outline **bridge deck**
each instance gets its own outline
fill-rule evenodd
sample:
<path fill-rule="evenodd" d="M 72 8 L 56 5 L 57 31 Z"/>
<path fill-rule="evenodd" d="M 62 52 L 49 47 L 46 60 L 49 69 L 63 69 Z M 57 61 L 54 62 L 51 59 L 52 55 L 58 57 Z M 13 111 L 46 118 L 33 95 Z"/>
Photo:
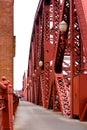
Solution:
<path fill-rule="evenodd" d="M 28 102 L 22 101 L 20 101 L 16 114 L 14 121 L 14 130 L 71 130 L 69 129 L 76 130 L 87 130 L 87 122 L 80 122 L 77 120 L 75 120 L 63 117 L 61 114 L 61 113 L 50 111 L 52 110 L 48 110 L 44 108 L 40 107 Z"/>

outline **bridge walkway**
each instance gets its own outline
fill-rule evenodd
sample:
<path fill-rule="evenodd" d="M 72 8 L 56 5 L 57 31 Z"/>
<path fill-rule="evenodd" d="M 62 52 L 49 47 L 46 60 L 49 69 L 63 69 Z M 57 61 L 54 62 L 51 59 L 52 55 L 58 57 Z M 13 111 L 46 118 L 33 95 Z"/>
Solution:
<path fill-rule="evenodd" d="M 53 110 L 48 110 L 40 106 L 38 106 L 34 104 L 24 101 L 20 101 L 19 106 L 18 106 L 14 121 L 14 130 L 72 130 L 70 129 L 75 130 L 87 130 L 87 122 L 81 122 L 77 120 L 71 119 L 67 118 L 69 117 L 64 117 L 60 114 L 62 113 L 56 112 L 51 111 Z"/>

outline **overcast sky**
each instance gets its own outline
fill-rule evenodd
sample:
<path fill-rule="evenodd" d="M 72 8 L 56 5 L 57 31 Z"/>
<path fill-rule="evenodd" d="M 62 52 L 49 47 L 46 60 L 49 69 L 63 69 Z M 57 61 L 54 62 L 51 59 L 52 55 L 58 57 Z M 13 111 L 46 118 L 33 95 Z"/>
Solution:
<path fill-rule="evenodd" d="M 14 34 L 16 37 L 16 48 L 15 52 L 14 65 L 14 89 L 21 89 L 22 87 L 22 83 L 24 71 L 27 71 L 28 63 L 29 52 L 29 48 L 31 36 L 33 24 L 34 18 L 36 11 L 39 1 L 40 0 L 14 0 Z"/>

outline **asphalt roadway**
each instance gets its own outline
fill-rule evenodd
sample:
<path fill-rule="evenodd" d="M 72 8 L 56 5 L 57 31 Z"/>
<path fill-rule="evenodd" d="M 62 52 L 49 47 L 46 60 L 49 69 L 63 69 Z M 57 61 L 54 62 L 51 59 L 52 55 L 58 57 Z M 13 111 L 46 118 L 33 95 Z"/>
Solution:
<path fill-rule="evenodd" d="M 77 120 L 71 119 L 67 117 L 62 116 L 61 113 L 55 112 L 51 111 L 53 110 L 48 110 L 40 106 L 38 106 L 34 104 L 24 101 L 20 101 L 19 106 L 18 106 L 14 121 L 14 130 L 87 130 L 87 122 L 81 122 Z"/>

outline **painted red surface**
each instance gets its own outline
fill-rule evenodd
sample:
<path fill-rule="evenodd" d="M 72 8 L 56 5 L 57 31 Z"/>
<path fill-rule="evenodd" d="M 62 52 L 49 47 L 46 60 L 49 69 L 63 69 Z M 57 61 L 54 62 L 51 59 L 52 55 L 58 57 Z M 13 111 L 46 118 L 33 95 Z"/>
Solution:
<path fill-rule="evenodd" d="M 86 21 L 87 23 L 87 0 L 81 0 L 83 8 Z"/>
<path fill-rule="evenodd" d="M 28 69 L 27 77 L 23 76 L 23 89 L 24 99 L 28 101 L 32 102 L 38 105 L 41 105 L 46 108 L 51 109 L 58 111 L 61 111 L 63 115 L 67 115 L 72 117 L 73 118 L 77 118 L 77 117 L 81 120 L 87 120 L 86 112 L 87 106 L 87 86 L 86 88 L 87 80 L 87 46 L 87 10 L 86 5 L 87 7 L 87 1 L 85 0 L 63 0 L 62 4 L 58 1 L 52 0 L 50 1 L 42 0 L 40 2 L 36 12 L 33 27 L 31 38 L 30 49 L 28 65 Z M 61 21 L 65 21 L 68 24 L 66 32 L 61 32 L 61 30 L 59 30 L 59 25 Z M 39 66 L 39 61 L 43 61 L 43 66 Z"/>

